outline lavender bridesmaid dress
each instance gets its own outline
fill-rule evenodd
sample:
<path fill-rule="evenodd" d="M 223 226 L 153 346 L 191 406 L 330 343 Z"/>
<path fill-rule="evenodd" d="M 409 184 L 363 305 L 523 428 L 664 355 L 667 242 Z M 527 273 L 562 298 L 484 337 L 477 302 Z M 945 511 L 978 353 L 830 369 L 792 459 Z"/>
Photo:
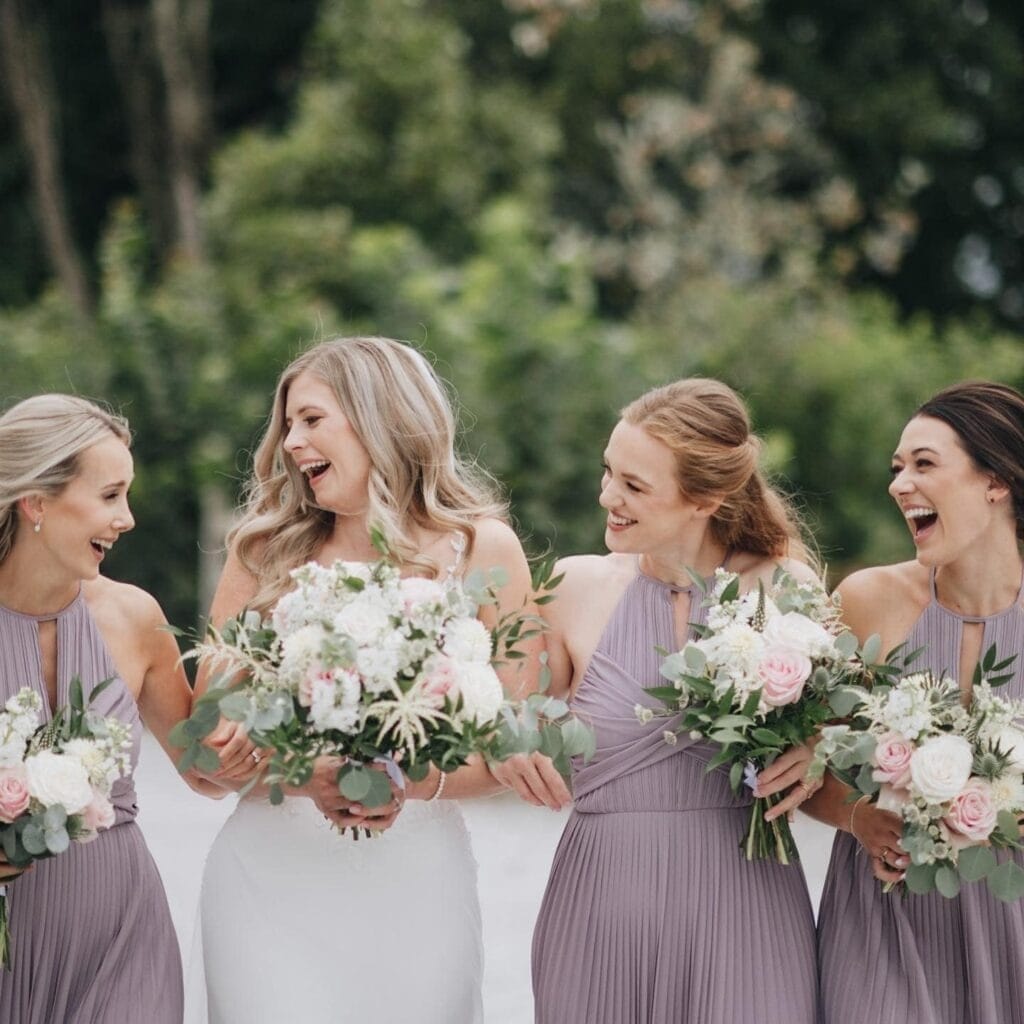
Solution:
<path fill-rule="evenodd" d="M 859 843 L 848 832 L 840 832 L 835 840 L 819 913 L 819 946 L 824 1024 L 992 1024 L 1024 1023 L 1024 902 L 1005 904 L 992 897 L 984 883 L 964 884 L 960 896 L 951 900 L 936 894 L 884 894 Z M 932 572 L 932 599 L 908 636 L 908 649 L 927 648 L 910 668 L 958 675 L 963 623 L 984 623 L 983 652 L 994 643 L 1001 658 L 1017 653 L 1013 679 L 999 691 L 1002 696 L 1024 698 L 1024 586 L 1015 604 L 1001 613 L 982 618 L 961 617 L 938 603 Z M 1024 856 L 1013 854 L 1023 868 Z"/>
<path fill-rule="evenodd" d="M 665 718 L 641 725 L 634 712 L 635 705 L 658 706 L 642 689 L 659 684 L 660 648 L 674 649 L 673 594 L 679 589 L 638 573 L 613 613 L 571 704 L 575 713 L 595 729 L 598 750 L 590 764 L 573 766 L 575 806 L 557 851 L 533 940 L 533 971 L 537 1024 L 812 1024 L 816 1018 L 817 984 L 812 910 L 801 867 L 764 861 L 746 862 L 738 848 L 749 818 L 749 800 L 736 798 L 723 771 L 706 772 L 706 764 L 718 747 L 681 738 L 674 746 L 664 742 Z M 696 599 L 691 618 L 703 622 L 704 612 Z"/>
<path fill-rule="evenodd" d="M 132 780 L 119 780 L 112 793 L 117 823 L 88 844 L 73 843 L 66 853 L 41 862 L 7 886 L 11 936 L 10 970 L 0 972 L 0 1021 L 21 1024 L 123 1024 L 180 1024 L 183 1012 L 182 975 L 179 950 L 161 880 L 135 820 L 137 809 Z M 38 641 L 38 622 L 57 619 L 58 699 L 66 704 L 70 679 L 78 674 L 87 696 L 95 684 L 117 673 L 82 593 L 56 616 L 28 616 L 0 607 L 0 700 L 5 701 L 25 685 L 37 688 L 49 715 Z M 119 678 L 96 698 L 95 711 L 131 723 L 134 732 L 133 765 L 138 758 L 141 724 L 135 700 Z"/>

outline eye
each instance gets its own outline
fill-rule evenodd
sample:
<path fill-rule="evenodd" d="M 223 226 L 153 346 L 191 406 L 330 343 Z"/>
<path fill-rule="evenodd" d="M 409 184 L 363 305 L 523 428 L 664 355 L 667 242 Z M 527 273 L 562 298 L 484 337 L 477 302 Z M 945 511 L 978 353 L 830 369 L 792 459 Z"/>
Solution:
<path fill-rule="evenodd" d="M 319 416 L 313 415 L 305 417 L 304 421 L 309 428 L 315 427 L 318 422 L 323 418 Z"/>
<path fill-rule="evenodd" d="M 627 481 L 626 484 L 627 487 L 630 491 L 640 493 L 640 488 L 636 485 L 631 482 Z"/>
<path fill-rule="evenodd" d="M 889 474 L 891 478 L 895 478 L 901 471 L 903 467 L 896 464 L 892 464 L 889 470 Z"/>
<path fill-rule="evenodd" d="M 928 459 L 920 458 L 915 461 L 915 468 L 921 469 L 929 467 L 935 465 L 932 461 Z"/>

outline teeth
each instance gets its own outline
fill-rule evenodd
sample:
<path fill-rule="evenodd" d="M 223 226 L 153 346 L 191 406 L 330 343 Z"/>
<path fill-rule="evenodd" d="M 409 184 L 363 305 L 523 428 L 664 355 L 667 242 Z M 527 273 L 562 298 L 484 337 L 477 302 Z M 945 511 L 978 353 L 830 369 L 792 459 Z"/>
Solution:
<path fill-rule="evenodd" d="M 100 547 L 104 550 L 108 551 L 113 547 L 113 542 L 97 538 L 93 538 L 90 542 Z"/>
<path fill-rule="evenodd" d="M 308 477 L 314 475 L 326 468 L 330 465 L 329 461 L 317 461 L 319 462 L 308 463 L 301 467 L 301 471 Z"/>
<path fill-rule="evenodd" d="M 937 515 L 935 509 L 924 507 L 915 507 L 904 510 L 905 519 L 914 519 Z"/>
<path fill-rule="evenodd" d="M 634 524 L 636 521 L 619 516 L 610 512 L 608 516 L 610 524 L 622 526 Z"/>

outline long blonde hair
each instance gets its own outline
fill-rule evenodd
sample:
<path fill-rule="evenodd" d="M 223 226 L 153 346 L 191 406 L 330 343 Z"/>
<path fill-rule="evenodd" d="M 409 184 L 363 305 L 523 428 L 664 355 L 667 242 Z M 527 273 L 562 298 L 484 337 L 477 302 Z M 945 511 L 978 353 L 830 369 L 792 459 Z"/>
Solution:
<path fill-rule="evenodd" d="M 814 561 L 801 535 L 799 520 L 790 502 L 767 482 L 758 466 L 762 442 L 751 431 L 750 417 L 743 402 L 730 387 L 714 379 L 688 378 L 651 390 L 624 408 L 620 415 L 625 422 L 640 427 L 667 446 L 676 458 L 677 482 L 683 494 L 691 499 L 721 499 L 721 504 L 709 523 L 713 538 L 728 550 L 776 558 L 790 556 L 805 561 Z"/>
<path fill-rule="evenodd" d="M 270 421 L 255 454 L 241 522 L 228 535 L 243 565 L 260 583 L 251 606 L 265 613 L 290 587 L 289 571 L 311 559 L 332 533 L 334 514 L 317 506 L 309 483 L 282 447 L 287 434 L 285 409 L 289 387 L 300 374 L 309 373 L 330 387 L 371 461 L 367 522 L 380 528 L 400 565 L 436 576 L 439 566 L 421 555 L 412 534 L 414 528 L 463 534 L 470 551 L 475 537 L 474 522 L 482 517 L 506 515 L 506 505 L 498 499 L 494 482 L 477 468 L 462 461 L 455 450 L 455 418 L 444 387 L 424 357 L 407 344 L 380 337 L 339 337 L 322 342 L 295 359 L 282 373 L 277 384 Z"/>
<path fill-rule="evenodd" d="M 78 475 L 80 453 L 112 435 L 130 447 L 131 435 L 127 420 L 83 398 L 62 394 L 43 394 L 18 402 L 0 417 L 0 563 L 5 560 L 13 547 L 18 527 L 17 501 L 30 495 L 56 496 Z"/>

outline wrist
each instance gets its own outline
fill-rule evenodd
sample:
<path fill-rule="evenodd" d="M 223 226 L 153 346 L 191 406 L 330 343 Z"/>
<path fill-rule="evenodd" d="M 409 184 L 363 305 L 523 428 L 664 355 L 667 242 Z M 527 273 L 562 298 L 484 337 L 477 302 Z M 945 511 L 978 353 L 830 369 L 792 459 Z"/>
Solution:
<path fill-rule="evenodd" d="M 417 782 L 407 781 L 406 790 L 406 798 L 428 802 L 437 798 L 435 795 L 439 789 L 443 789 L 445 775 L 436 766 L 432 765 L 423 779 Z"/>
<path fill-rule="evenodd" d="M 862 795 L 859 799 L 854 802 L 849 813 L 849 819 L 845 826 L 845 830 L 849 832 L 857 840 L 856 824 L 858 812 L 862 804 L 870 798 L 866 795 Z"/>

